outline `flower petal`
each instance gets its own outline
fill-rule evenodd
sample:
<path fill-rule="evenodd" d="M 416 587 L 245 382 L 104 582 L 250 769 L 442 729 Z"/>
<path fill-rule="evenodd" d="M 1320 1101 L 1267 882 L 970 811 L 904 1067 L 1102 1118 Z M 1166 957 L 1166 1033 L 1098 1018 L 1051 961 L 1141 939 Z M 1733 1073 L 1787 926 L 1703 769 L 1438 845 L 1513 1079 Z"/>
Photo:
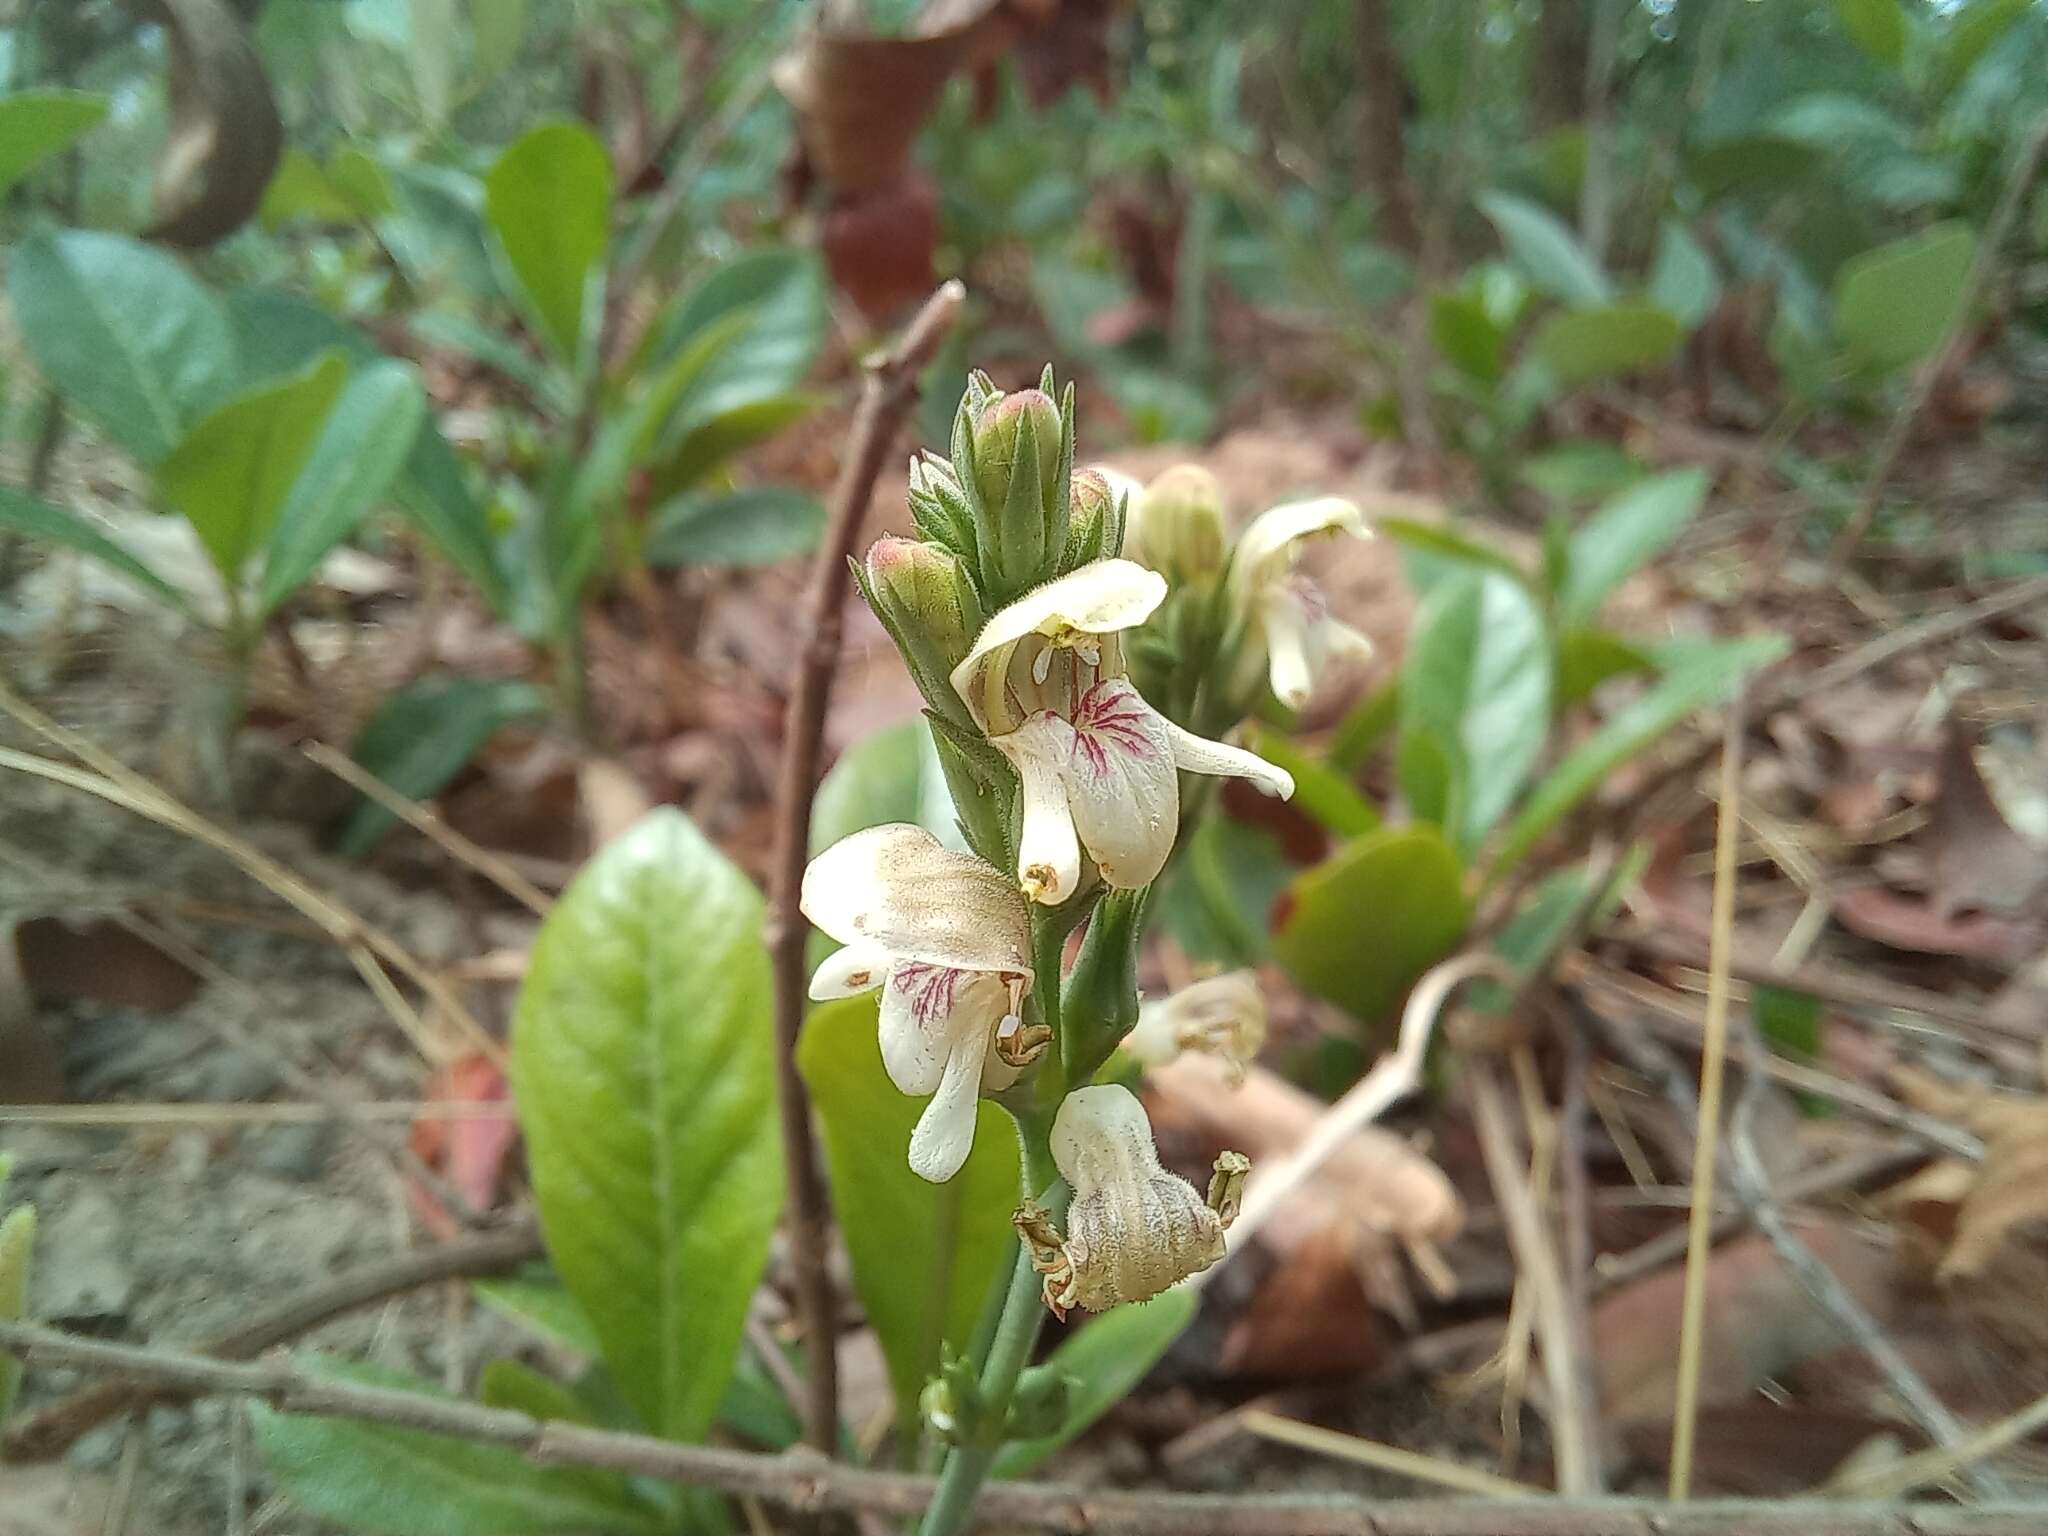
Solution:
<path fill-rule="evenodd" d="M 1269 683 L 1276 699 L 1290 708 L 1300 708 L 1311 696 L 1320 658 L 1311 654 L 1312 619 L 1290 583 L 1283 582 L 1267 587 L 1259 603 L 1260 629 L 1267 650 Z"/>
<path fill-rule="evenodd" d="M 1031 975 L 1028 913 L 1007 876 L 973 855 L 947 850 L 925 829 L 905 824 L 889 824 L 853 834 L 814 858 L 805 873 L 799 900 L 802 911 L 819 928 L 844 944 L 865 943 L 897 958 L 968 970 Z"/>
<path fill-rule="evenodd" d="M 956 1038 L 946 1059 L 941 1080 L 914 1129 L 909 1144 L 909 1165 L 914 1173 L 930 1182 L 941 1183 L 953 1178 L 967 1159 L 973 1145 L 983 1062 L 989 1044 L 986 1036 L 978 1039 Z"/>
<path fill-rule="evenodd" d="M 913 962 L 898 965 L 891 971 L 881 1004 L 878 1034 L 885 1069 L 898 1090 L 911 1095 L 931 1094 L 939 1085 L 947 1059 L 957 1039 L 977 1038 L 987 1045 L 1009 1009 L 1009 992 L 1002 979 L 990 973 L 962 971 Z"/>
<path fill-rule="evenodd" d="M 955 689 L 973 708 L 976 692 L 972 684 L 988 658 L 1032 633 L 1056 634 L 1062 631 L 1105 635 L 1141 625 L 1166 597 L 1167 583 L 1161 575 L 1131 561 L 1118 558 L 1095 561 L 1037 588 L 1000 610 L 989 620 L 967 655 L 950 675 Z"/>
<path fill-rule="evenodd" d="M 1343 532 L 1362 539 L 1372 537 L 1359 507 L 1345 498 L 1325 497 L 1277 505 L 1253 520 L 1239 537 L 1234 552 L 1234 578 L 1242 582 L 1261 583 L 1272 578 L 1275 564 L 1291 556 L 1293 547 L 1303 539 L 1322 532 Z"/>
<path fill-rule="evenodd" d="M 1136 888 L 1150 883 L 1164 867 L 1179 829 L 1178 781 L 1167 722 L 1123 679 L 1096 682 L 1077 702 L 1072 724 L 1072 738 L 1063 771 L 1067 802 L 1081 840 L 1097 864 L 1105 882 L 1116 888 Z"/>
<path fill-rule="evenodd" d="M 1027 718 L 1016 730 L 990 740 L 1019 770 L 1023 819 L 1019 847 L 1018 885 L 1031 901 L 1055 906 L 1074 892 L 1080 880 L 1080 849 L 1063 772 L 1073 743 L 1074 729 L 1057 715 L 1043 710 Z"/>
<path fill-rule="evenodd" d="M 1263 792 L 1284 799 L 1292 797 L 1295 783 L 1289 773 L 1250 752 L 1189 733 L 1168 720 L 1165 726 L 1171 745 L 1173 760 L 1181 769 L 1217 776 L 1245 778 Z"/>
<path fill-rule="evenodd" d="M 885 981 L 890 965 L 890 955 L 879 946 L 856 941 L 836 951 L 816 967 L 809 984 L 808 995 L 814 1002 L 849 997 L 871 990 Z"/>

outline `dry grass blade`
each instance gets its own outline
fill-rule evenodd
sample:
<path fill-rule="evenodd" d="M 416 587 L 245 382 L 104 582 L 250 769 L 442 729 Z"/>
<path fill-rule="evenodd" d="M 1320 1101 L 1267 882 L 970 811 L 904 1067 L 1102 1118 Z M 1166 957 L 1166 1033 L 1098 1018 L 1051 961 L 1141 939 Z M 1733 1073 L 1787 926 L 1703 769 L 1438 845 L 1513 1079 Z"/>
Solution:
<path fill-rule="evenodd" d="M 1545 1489 L 1442 1459 L 1259 1410 L 1253 1410 L 1240 1415 L 1241 1426 L 1253 1435 L 1300 1449 L 1482 1497 L 1503 1498 L 1542 1497 Z"/>

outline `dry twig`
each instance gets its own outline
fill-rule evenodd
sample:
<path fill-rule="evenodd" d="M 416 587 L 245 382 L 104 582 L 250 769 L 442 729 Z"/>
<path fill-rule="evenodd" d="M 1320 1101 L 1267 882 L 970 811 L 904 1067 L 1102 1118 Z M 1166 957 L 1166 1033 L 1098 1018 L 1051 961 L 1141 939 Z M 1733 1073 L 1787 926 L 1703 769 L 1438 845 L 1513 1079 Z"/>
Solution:
<path fill-rule="evenodd" d="M 868 372 L 806 595 L 804 617 L 806 637 L 791 698 L 775 804 L 774 864 L 765 931 L 775 986 L 778 1097 L 791 1206 L 791 1238 L 800 1313 L 808 1351 L 809 1386 L 804 1415 L 808 1441 L 829 1457 L 839 1444 L 834 1300 L 827 1266 L 829 1207 L 810 1122 L 810 1105 L 794 1056 L 805 1009 L 805 954 L 807 929 L 798 908 L 813 802 L 819 781 L 826 708 L 841 649 L 841 617 L 849 582 L 847 564 L 885 460 L 916 397 L 917 379 L 952 324 L 965 290 L 951 281 L 931 295 L 900 341 Z"/>

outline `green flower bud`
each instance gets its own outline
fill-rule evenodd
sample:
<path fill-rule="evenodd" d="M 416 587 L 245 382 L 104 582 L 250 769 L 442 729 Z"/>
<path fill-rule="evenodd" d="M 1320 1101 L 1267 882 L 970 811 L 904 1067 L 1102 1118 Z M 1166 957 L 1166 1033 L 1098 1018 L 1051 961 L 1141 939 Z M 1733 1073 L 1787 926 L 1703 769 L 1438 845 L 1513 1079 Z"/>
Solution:
<path fill-rule="evenodd" d="M 1076 470 L 1073 477 L 1066 549 L 1060 565 L 1061 574 L 1100 559 L 1116 557 L 1123 549 L 1124 525 L 1118 495 L 1103 475 L 1092 469 Z"/>
<path fill-rule="evenodd" d="M 1131 518 L 1126 545 L 1129 556 L 1166 576 L 1175 587 L 1208 584 L 1223 571 L 1226 543 L 1222 490 L 1214 475 L 1198 465 L 1184 464 L 1165 471 L 1146 488 L 1139 513 Z"/>
<path fill-rule="evenodd" d="M 1066 548 L 1072 458 L 1071 409 L 1063 410 L 1043 388 L 1003 395 L 984 387 L 970 390 L 955 426 L 952 460 L 971 512 L 975 555 L 985 596 L 999 606 L 1057 575 Z"/>
<path fill-rule="evenodd" d="M 936 545 L 888 535 L 870 547 L 860 572 L 863 593 L 897 644 L 925 697 L 936 708 L 951 714 L 962 708 L 949 680 L 950 671 L 964 659 L 983 624 L 982 610 L 960 561 L 953 553 Z"/>

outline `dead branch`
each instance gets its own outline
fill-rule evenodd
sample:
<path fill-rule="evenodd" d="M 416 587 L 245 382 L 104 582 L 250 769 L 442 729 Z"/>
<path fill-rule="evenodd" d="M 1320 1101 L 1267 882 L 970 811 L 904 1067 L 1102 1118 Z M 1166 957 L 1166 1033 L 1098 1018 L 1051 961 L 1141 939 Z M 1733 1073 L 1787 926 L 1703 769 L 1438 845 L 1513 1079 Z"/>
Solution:
<path fill-rule="evenodd" d="M 1987 1506 L 1841 1504 L 1818 1501 L 1703 1501 L 1680 1506 L 1633 1500 L 1379 1500 L 1289 1493 L 1229 1496 L 1081 1488 L 1036 1482 L 994 1481 L 982 1490 L 976 1509 L 983 1524 L 1054 1532 L 1127 1536 L 2039 1536 L 2042 1507 L 2009 1503 Z M 408 1428 L 506 1447 L 541 1465 L 600 1467 L 713 1490 L 802 1512 L 849 1511 L 908 1518 L 923 1510 L 936 1486 L 933 1478 L 837 1465 L 808 1450 L 756 1453 L 538 1420 L 521 1412 L 303 1374 L 285 1362 L 239 1363 L 81 1339 L 32 1324 L 0 1323 L 0 1348 L 21 1355 L 31 1368 L 112 1372 L 176 1387 L 189 1396 L 253 1396 L 282 1409 Z"/>
<path fill-rule="evenodd" d="M 932 295 L 897 344 L 870 370 L 863 387 L 846 457 L 833 493 L 826 531 L 814 562 L 804 608 L 807 634 L 791 699 L 775 805 L 774 865 L 764 936 L 770 952 L 775 991 L 778 1097 L 790 1194 L 792 1251 L 809 1365 L 806 1430 L 811 1445 L 830 1457 L 839 1444 L 834 1300 L 827 1265 L 829 1205 L 811 1128 L 809 1098 L 796 1064 L 796 1046 L 804 1015 L 807 928 L 797 907 L 807 857 L 811 809 L 819 781 L 826 708 L 841 649 L 841 616 L 849 582 L 848 563 L 877 479 L 916 396 L 918 377 L 949 329 L 965 294 L 959 282 L 947 282 Z"/>

